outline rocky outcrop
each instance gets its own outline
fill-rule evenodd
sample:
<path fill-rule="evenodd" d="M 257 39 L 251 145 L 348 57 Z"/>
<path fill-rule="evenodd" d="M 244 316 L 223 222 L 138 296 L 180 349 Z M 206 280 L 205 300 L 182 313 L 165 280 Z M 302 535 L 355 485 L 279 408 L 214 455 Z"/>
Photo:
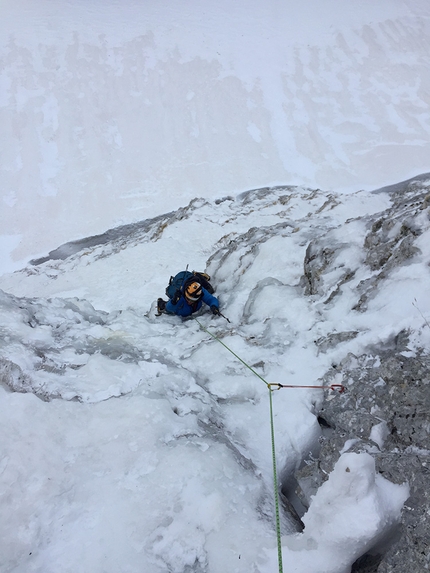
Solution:
<path fill-rule="evenodd" d="M 430 378 L 430 356 L 423 352 L 416 356 L 404 356 L 405 351 L 404 344 L 398 345 L 393 340 L 393 349 L 374 350 L 372 354 L 365 354 L 359 357 L 348 356 L 344 362 L 327 375 L 327 382 L 341 374 L 341 379 L 347 390 L 343 399 L 325 401 L 320 412 L 320 420 L 332 432 L 326 432 L 322 440 L 319 458 L 307 465 L 299 473 L 298 480 L 301 486 L 302 502 L 306 503 L 333 468 L 341 452 L 345 451 L 360 452 L 366 451 L 374 457 L 377 471 L 394 483 L 408 482 L 410 489 L 410 497 L 405 506 L 400 530 L 393 533 L 393 538 L 374 548 L 374 555 L 381 557 L 376 568 L 368 569 L 369 562 L 365 561 L 366 569 L 354 569 L 360 571 L 390 572 L 395 571 L 424 571 L 428 567 L 429 537 L 426 523 L 430 505 L 430 497 L 428 492 L 430 459 L 429 444 Z"/>
<path fill-rule="evenodd" d="M 341 454 L 346 451 L 370 453 L 374 457 L 377 470 L 391 481 L 398 484 L 408 482 L 411 494 L 405 505 L 399 528 L 357 561 L 351 570 L 356 573 L 412 573 L 429 570 L 430 548 L 430 536 L 426 524 L 430 510 L 430 350 L 418 344 L 419 334 L 399 329 L 398 333 L 382 343 L 369 347 L 358 355 L 349 352 L 339 364 L 333 364 L 321 382 L 327 385 L 334 382 L 343 384 L 347 390 L 340 399 L 334 400 L 332 395 L 328 395 L 319 409 L 319 420 L 323 430 L 319 456 L 308 461 L 297 473 L 298 486 L 297 493 L 302 503 L 307 506 L 318 488 L 327 478 Z M 417 241 L 430 217 L 430 187 L 423 182 L 414 181 L 392 191 L 392 207 L 374 219 L 367 220 L 368 231 L 363 244 L 364 268 L 368 270 L 368 275 L 357 283 L 354 290 L 357 301 L 352 311 L 364 313 L 368 303 L 383 286 L 391 271 L 406 265 L 420 252 Z M 336 266 L 336 252 L 340 247 L 323 238 L 310 244 L 306 253 L 302 283 L 306 295 L 327 297 L 328 291 L 321 288 L 325 278 Z M 357 332 L 334 333 L 315 341 L 320 352 L 326 352 L 338 344 L 354 337 Z M 345 281 L 341 275 L 337 285 L 330 285 L 331 292 L 336 292 Z M 430 328 L 424 318 L 423 329 Z M 414 334 L 414 345 L 409 344 Z"/>

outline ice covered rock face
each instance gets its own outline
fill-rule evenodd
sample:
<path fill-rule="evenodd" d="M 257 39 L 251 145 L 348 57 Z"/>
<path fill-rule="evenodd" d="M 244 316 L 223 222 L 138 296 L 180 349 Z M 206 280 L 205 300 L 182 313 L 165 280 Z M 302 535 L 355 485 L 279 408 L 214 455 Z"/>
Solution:
<path fill-rule="evenodd" d="M 1 416 L 4 456 L 0 461 L 0 481 L 9 494 L 1 503 L 13 518 L 12 525 L 3 531 L 9 549 L 2 558 L 8 570 L 20 572 L 62 559 L 76 569 L 77 558 L 95 573 L 107 554 L 111 563 L 126 563 L 131 572 L 192 571 L 226 572 L 233 560 L 237 571 L 273 571 L 274 542 L 271 460 L 267 388 L 193 321 L 154 316 L 154 300 L 163 295 L 169 276 L 189 264 L 211 275 L 223 310 L 232 323 L 202 313 L 199 319 L 268 381 L 295 385 L 339 383 L 348 389 L 342 396 L 321 390 L 284 390 L 274 393 L 277 456 L 281 491 L 295 503 L 292 491 L 297 476 L 302 504 L 310 507 L 302 516 L 304 533 L 286 503 L 282 516 L 284 562 L 302 573 L 348 573 L 352 571 L 392 571 L 400 563 L 406 572 L 423 570 L 427 553 L 424 518 L 429 508 L 426 480 L 428 457 L 429 311 L 430 210 L 428 181 L 424 178 L 390 190 L 342 195 L 294 187 L 265 188 L 212 202 L 197 199 L 184 209 L 63 246 L 19 272 L 0 277 L 0 342 Z M 411 495 L 402 512 L 402 529 L 395 529 L 406 494 L 408 481 Z M 39 512 L 33 511 L 34 491 L 38 492 Z"/>
<path fill-rule="evenodd" d="M 324 401 L 319 411 L 322 420 L 329 428 L 321 439 L 321 449 L 318 460 L 310 461 L 297 473 L 302 501 L 306 503 L 331 471 L 342 452 L 370 452 L 375 461 L 377 471 L 394 483 L 410 483 L 410 496 L 403 511 L 401 530 L 389 540 L 374 547 L 354 565 L 353 571 L 386 573 L 399 570 L 412 573 L 427 570 L 429 555 L 429 536 L 426 524 L 430 507 L 428 470 L 430 437 L 430 361 L 428 341 L 430 326 L 416 299 L 409 295 L 410 314 L 421 315 L 422 323 L 418 330 L 400 320 L 387 337 L 374 341 L 366 348 L 348 353 L 339 363 L 335 363 L 322 379 L 325 384 L 335 381 L 344 384 L 347 389 L 342 401 L 334 400 Z M 365 314 L 376 300 L 377 306 L 390 303 L 390 284 L 397 275 L 410 284 L 417 276 L 416 265 L 422 263 L 424 273 L 430 273 L 428 233 L 430 186 L 424 182 L 414 181 L 390 190 L 392 207 L 368 220 L 368 231 L 363 243 L 364 269 L 369 269 L 350 291 L 357 298 L 351 309 Z M 316 294 L 321 298 L 327 295 L 327 288 L 320 288 L 336 268 L 338 253 L 351 245 L 333 245 L 327 237 L 323 237 L 307 249 L 303 282 L 308 295 Z M 322 353 L 359 334 L 355 331 L 331 333 L 315 342 Z M 331 287 L 333 295 L 324 301 L 324 305 L 333 304 L 344 283 L 357 273 L 358 269 L 347 270 Z M 397 303 L 400 308 L 406 301 L 398 299 Z M 408 293 L 402 288 L 403 297 Z"/>

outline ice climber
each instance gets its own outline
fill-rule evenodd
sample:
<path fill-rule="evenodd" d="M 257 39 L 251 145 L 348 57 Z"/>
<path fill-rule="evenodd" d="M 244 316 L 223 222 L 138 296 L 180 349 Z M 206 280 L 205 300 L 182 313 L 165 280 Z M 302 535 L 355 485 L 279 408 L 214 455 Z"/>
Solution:
<path fill-rule="evenodd" d="M 160 297 L 157 302 L 157 308 L 159 316 L 161 313 L 174 314 L 183 317 L 187 317 L 200 310 L 204 302 L 208 306 L 214 315 L 220 315 L 218 298 L 213 296 L 214 288 L 209 284 L 210 277 L 204 273 L 183 271 L 174 277 L 171 277 L 169 285 L 166 290 L 166 293 L 169 298 L 167 302 Z"/>

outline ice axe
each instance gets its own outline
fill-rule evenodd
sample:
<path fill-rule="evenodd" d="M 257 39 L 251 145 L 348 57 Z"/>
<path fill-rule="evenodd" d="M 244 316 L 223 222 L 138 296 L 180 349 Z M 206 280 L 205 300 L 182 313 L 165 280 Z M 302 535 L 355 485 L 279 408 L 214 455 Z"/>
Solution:
<path fill-rule="evenodd" d="M 227 320 L 230 324 L 231 321 L 224 315 L 219 311 L 219 307 L 218 309 L 214 304 L 211 308 L 212 313 L 216 316 L 220 316 Z"/>

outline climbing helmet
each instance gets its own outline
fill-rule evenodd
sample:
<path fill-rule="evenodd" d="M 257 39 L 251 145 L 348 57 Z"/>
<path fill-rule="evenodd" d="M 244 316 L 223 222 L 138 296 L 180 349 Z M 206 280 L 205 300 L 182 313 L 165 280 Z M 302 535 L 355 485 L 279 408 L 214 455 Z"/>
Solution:
<path fill-rule="evenodd" d="M 201 298 L 203 294 L 201 285 L 198 282 L 194 281 L 192 282 L 186 286 L 185 291 L 185 297 L 188 301 L 193 302 L 197 302 Z"/>

